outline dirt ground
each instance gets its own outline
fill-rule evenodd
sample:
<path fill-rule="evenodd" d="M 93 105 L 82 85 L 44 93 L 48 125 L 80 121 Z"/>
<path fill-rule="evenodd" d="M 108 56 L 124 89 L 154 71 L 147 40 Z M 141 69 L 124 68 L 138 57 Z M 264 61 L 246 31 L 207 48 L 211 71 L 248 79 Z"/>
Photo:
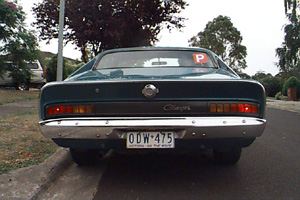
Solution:
<path fill-rule="evenodd" d="M 39 108 L 38 107 L 38 100 L 36 99 L 37 100 L 32 100 L 19 102 L 4 104 L 5 105 L 0 105 L 0 117 L 5 117 L 3 116 L 11 115 L 19 113 L 23 111 L 35 109 Z"/>

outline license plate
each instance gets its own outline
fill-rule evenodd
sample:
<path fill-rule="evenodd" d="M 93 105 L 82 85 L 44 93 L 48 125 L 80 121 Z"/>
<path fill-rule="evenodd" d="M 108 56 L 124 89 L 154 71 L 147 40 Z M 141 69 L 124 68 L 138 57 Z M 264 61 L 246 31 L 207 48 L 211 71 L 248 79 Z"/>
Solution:
<path fill-rule="evenodd" d="M 142 149 L 147 148 L 145 149 L 164 148 L 174 148 L 175 146 L 174 133 L 172 132 L 128 132 L 127 135 L 127 148 L 132 149 Z"/>

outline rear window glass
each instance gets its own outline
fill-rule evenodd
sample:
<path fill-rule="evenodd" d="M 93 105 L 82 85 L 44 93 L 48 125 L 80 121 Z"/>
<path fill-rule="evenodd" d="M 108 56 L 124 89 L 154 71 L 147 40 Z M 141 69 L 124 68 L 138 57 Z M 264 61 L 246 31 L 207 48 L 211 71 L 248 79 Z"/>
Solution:
<path fill-rule="evenodd" d="M 203 52 L 183 51 L 132 51 L 128 52 L 117 52 L 108 54 L 102 57 L 100 61 L 95 68 L 98 70 L 104 69 L 129 68 L 148 68 L 171 67 L 189 67 L 212 68 L 216 68 L 210 57 L 207 53 Z"/>
<path fill-rule="evenodd" d="M 37 63 L 29 63 L 25 65 L 28 67 L 26 68 L 31 69 L 39 69 L 39 67 Z"/>

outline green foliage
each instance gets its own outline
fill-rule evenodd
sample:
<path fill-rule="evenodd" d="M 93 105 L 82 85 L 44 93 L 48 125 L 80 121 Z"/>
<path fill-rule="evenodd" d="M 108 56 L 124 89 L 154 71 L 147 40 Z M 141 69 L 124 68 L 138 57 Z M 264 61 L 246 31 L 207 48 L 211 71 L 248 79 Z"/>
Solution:
<path fill-rule="evenodd" d="M 265 77 L 259 80 L 260 84 L 261 82 L 264 87 L 265 87 L 266 93 L 268 97 L 274 97 L 278 92 L 282 90 L 282 84 L 280 80 L 278 78 L 274 77 L 266 76 L 268 77 Z"/>
<path fill-rule="evenodd" d="M 152 45 L 158 40 L 157 36 L 164 27 L 170 30 L 173 28 L 179 28 L 183 27 L 184 18 L 177 16 L 187 5 L 184 0 L 169 0 L 165 1 L 157 0 L 148 1 L 144 0 L 112 0 L 108 1 L 98 0 L 89 1 L 88 3 L 84 0 L 66 0 L 65 13 L 65 19 L 66 30 L 64 36 L 66 42 L 72 42 L 82 51 L 83 59 L 87 63 L 88 50 L 91 50 L 95 55 L 104 50 L 121 47 L 144 46 Z M 40 31 L 40 39 L 45 40 L 50 40 L 58 37 L 59 0 L 44 0 L 33 8 L 37 20 L 34 24 Z"/>
<path fill-rule="evenodd" d="M 70 62 L 66 61 L 65 68 L 66 66 L 66 75 L 67 77 L 77 70 L 78 69 L 86 63 L 82 62 L 81 62 L 77 64 L 73 64 Z"/>
<path fill-rule="evenodd" d="M 49 61 L 47 58 L 48 62 L 46 69 L 45 77 L 47 82 L 49 82 L 56 81 L 57 69 L 57 55 L 53 55 Z M 75 71 L 80 68 L 80 67 L 85 64 L 83 62 L 76 64 L 74 64 L 70 62 L 64 58 L 63 67 L 63 79 L 65 79 Z"/>
<path fill-rule="evenodd" d="M 281 91 L 279 91 L 275 96 L 276 101 L 277 100 L 281 100 L 283 96 Z"/>
<path fill-rule="evenodd" d="M 0 3 L 0 56 L 1 54 L 0 63 L 0 76 L 2 76 L 7 70 L 13 79 L 14 83 L 18 84 L 18 83 L 30 80 L 31 74 L 29 69 L 25 66 L 25 61 L 34 61 L 37 57 L 37 42 L 33 32 L 25 29 L 24 24 L 25 15 L 21 7 L 18 7 L 15 3 L 5 0 L 1 0 Z"/>
<path fill-rule="evenodd" d="M 0 3 L 0 41 L 7 42 L 13 34 L 15 28 L 17 28 L 21 25 L 24 20 L 24 14 L 21 7 L 16 7 L 18 6 L 14 3 L 9 1 L 3 0 L 1 0 Z"/>
<path fill-rule="evenodd" d="M 287 91 L 289 87 L 297 87 L 298 96 L 300 96 L 300 81 L 295 77 L 293 76 L 291 77 L 287 80 L 284 82 L 282 90 L 282 94 L 286 96 L 287 95 Z"/>
<path fill-rule="evenodd" d="M 221 15 L 211 21 L 208 22 L 204 30 L 200 32 L 189 40 L 190 46 L 201 47 L 206 48 L 211 50 L 221 57 L 223 61 L 237 72 L 241 71 L 241 69 L 245 69 L 247 67 L 246 60 L 247 51 L 246 47 L 241 44 L 243 39 L 240 32 L 233 25 L 230 18 L 226 16 L 221 16 Z"/>
<path fill-rule="evenodd" d="M 290 77 L 285 83 L 285 86 L 289 88 L 290 87 L 295 87 L 299 84 L 299 80 L 295 77 L 294 76 Z"/>
<path fill-rule="evenodd" d="M 256 80 L 260 80 L 264 78 L 271 77 L 273 77 L 272 74 L 268 73 L 267 75 L 264 71 L 258 71 L 254 76 L 253 74 L 252 79 Z"/>
<path fill-rule="evenodd" d="M 300 36 L 299 31 L 300 29 L 299 16 L 297 13 L 297 0 L 285 0 L 285 9 L 286 15 L 290 23 L 285 25 L 284 30 L 285 34 L 284 41 L 281 47 L 276 49 L 276 56 L 277 56 L 279 60 L 277 65 L 280 69 L 280 71 L 285 73 L 287 74 L 285 77 L 292 75 L 300 77 L 300 59 L 298 53 L 299 55 L 300 41 Z"/>
<path fill-rule="evenodd" d="M 240 72 L 237 74 L 243 79 L 251 79 L 251 76 L 246 73 Z"/>
<path fill-rule="evenodd" d="M 56 81 L 57 71 L 57 55 L 54 55 L 49 61 L 49 62 L 46 68 L 45 77 L 47 82 L 49 82 Z M 65 60 L 64 58 L 63 65 L 63 79 L 65 79 L 67 77 L 65 65 Z"/>
<path fill-rule="evenodd" d="M 288 99 L 288 97 L 283 95 L 281 91 L 279 92 L 275 95 L 275 99 L 278 100 L 283 100 L 287 101 Z"/>
<path fill-rule="evenodd" d="M 253 74 L 252 79 L 259 81 L 265 88 L 267 96 L 269 97 L 273 97 L 279 92 L 282 90 L 282 85 L 283 85 L 282 81 L 280 77 L 273 77 L 272 74 L 268 73 L 267 75 L 264 71 L 259 71 L 254 75 Z"/>

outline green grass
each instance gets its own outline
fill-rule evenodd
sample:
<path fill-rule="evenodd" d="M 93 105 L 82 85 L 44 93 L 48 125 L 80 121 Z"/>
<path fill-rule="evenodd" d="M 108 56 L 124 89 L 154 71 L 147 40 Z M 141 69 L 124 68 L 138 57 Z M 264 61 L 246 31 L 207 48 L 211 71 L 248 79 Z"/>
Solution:
<path fill-rule="evenodd" d="M 38 99 L 40 90 L 21 91 L 16 90 L 12 89 L 0 88 L 0 105 L 3 105 L 9 103 L 13 103 L 18 102 L 31 100 Z"/>
<path fill-rule="evenodd" d="M 9 172 L 16 169 L 38 164 L 42 162 L 55 152 L 58 148 L 53 142 L 52 140 L 44 138 L 41 134 L 38 125 L 38 112 L 36 108 L 35 110 L 31 111 L 21 112 L 17 115 L 0 118 L 0 174 Z"/>

